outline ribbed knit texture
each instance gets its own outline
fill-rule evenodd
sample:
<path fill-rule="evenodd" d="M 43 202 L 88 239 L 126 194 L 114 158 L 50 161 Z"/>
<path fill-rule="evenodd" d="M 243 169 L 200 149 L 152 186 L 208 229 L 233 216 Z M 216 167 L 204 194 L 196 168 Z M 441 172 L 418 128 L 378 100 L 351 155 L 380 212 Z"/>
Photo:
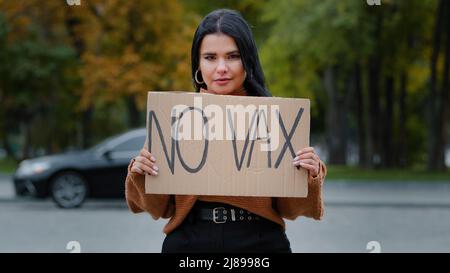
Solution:
<path fill-rule="evenodd" d="M 293 220 L 299 216 L 303 216 L 313 218 L 319 221 L 323 216 L 324 206 L 322 198 L 322 187 L 327 172 L 325 165 L 321 161 L 319 174 L 314 178 L 309 175 L 308 182 L 308 196 L 304 198 L 258 197 L 216 196 L 173 195 L 157 194 L 145 194 L 145 176 L 130 171 L 131 163 L 128 168 L 128 174 L 125 183 L 125 194 L 128 206 L 132 212 L 137 213 L 146 211 L 156 220 L 160 218 L 170 218 L 163 231 L 168 234 L 181 224 L 197 200 L 209 202 L 220 202 L 242 208 L 279 224 L 284 228 L 285 224 L 283 218 Z"/>

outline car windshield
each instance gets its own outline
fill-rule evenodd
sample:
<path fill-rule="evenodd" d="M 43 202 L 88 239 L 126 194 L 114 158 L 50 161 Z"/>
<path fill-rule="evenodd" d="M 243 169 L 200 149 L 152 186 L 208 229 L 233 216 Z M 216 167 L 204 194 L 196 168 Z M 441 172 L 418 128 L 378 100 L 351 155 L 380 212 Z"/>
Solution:
<path fill-rule="evenodd" d="M 111 146 L 112 142 L 114 142 L 114 150 L 117 151 L 129 151 L 140 150 L 140 149 L 145 141 L 145 131 L 144 134 L 126 138 L 126 140 L 119 143 L 118 144 L 115 140 L 125 135 L 123 134 L 115 135 L 107 138 L 104 140 L 88 149 L 89 151 L 94 152 L 98 151 L 103 150 L 106 148 L 108 149 L 113 148 L 109 146 Z"/>
<path fill-rule="evenodd" d="M 118 136 L 116 135 L 114 136 L 109 137 L 97 144 L 89 148 L 88 150 L 92 151 L 96 151 L 102 148 L 102 147 L 106 147 L 108 143 L 112 140 Z"/>

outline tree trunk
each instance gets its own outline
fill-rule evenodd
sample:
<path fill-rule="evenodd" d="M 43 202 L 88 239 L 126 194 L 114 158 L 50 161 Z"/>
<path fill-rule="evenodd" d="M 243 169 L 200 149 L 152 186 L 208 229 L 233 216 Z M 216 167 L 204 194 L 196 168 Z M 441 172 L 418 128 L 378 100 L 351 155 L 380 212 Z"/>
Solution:
<path fill-rule="evenodd" d="M 390 168 L 393 166 L 393 158 L 395 155 L 393 144 L 393 112 L 394 90 L 394 78 L 391 76 L 387 76 L 385 83 L 385 103 L 386 101 L 385 108 L 384 120 L 383 125 L 384 125 L 383 134 L 383 139 L 382 152 L 383 156 L 382 161 L 382 166 Z"/>
<path fill-rule="evenodd" d="M 437 63 L 439 55 L 441 43 L 441 37 L 444 12 L 444 0 L 440 0 L 438 4 L 436 21 L 434 32 L 433 45 L 430 63 L 431 76 L 430 83 L 430 92 L 428 100 L 428 158 L 427 167 L 430 171 L 438 169 L 437 163 L 439 160 L 439 145 L 438 143 L 439 135 L 437 134 L 439 130 L 439 125 L 437 121 L 438 117 L 437 100 L 436 101 L 437 93 Z"/>
<path fill-rule="evenodd" d="M 30 146 L 31 136 L 31 130 L 30 125 L 26 124 L 23 125 L 24 131 L 24 136 L 25 138 L 24 143 L 22 148 L 22 152 L 20 160 L 28 159 L 30 156 L 30 152 L 31 144 Z"/>
<path fill-rule="evenodd" d="M 445 49 L 444 62 L 443 79 L 441 93 L 440 97 L 439 120 L 438 149 L 437 148 L 438 153 L 437 158 L 438 158 L 437 165 L 437 170 L 444 171 L 446 170 L 445 159 L 446 150 L 447 146 L 448 134 L 448 114 L 449 93 L 450 85 L 449 81 L 450 67 L 450 3 L 446 1 L 446 32 Z"/>
<path fill-rule="evenodd" d="M 128 19 L 128 28 L 129 26 L 128 33 L 128 44 L 132 46 L 135 53 L 138 53 L 139 49 L 138 43 L 136 38 L 135 31 L 139 23 L 137 14 L 136 10 L 138 7 L 134 5 L 129 11 L 127 15 Z M 133 128 L 137 128 L 137 127 L 141 126 L 140 118 L 140 114 L 135 101 L 135 95 L 130 95 L 125 98 L 128 106 L 129 121 L 129 125 Z"/>
<path fill-rule="evenodd" d="M 380 138 L 380 122 L 379 118 L 380 114 L 379 93 L 379 87 L 380 73 L 381 65 L 377 57 L 372 57 L 369 65 L 368 74 L 368 81 L 369 85 L 368 88 L 369 106 L 368 141 L 368 151 L 369 163 L 368 161 L 370 167 L 377 167 L 381 163 L 380 152 L 380 144 L 379 146 Z"/>
<path fill-rule="evenodd" d="M 70 38 L 72 46 L 75 48 L 78 59 L 81 59 L 85 51 L 85 43 L 83 39 L 76 34 L 76 29 L 81 22 L 81 20 L 74 15 L 73 9 L 66 9 L 66 17 L 65 24 Z M 92 106 L 83 112 L 81 117 L 81 121 L 77 122 L 77 127 L 76 134 L 77 132 L 76 141 L 79 146 L 83 148 L 87 148 L 91 145 L 91 141 L 90 124 L 91 123 L 93 107 Z"/>
<path fill-rule="evenodd" d="M 359 63 L 356 63 L 354 70 L 354 78 L 356 101 L 357 105 L 356 106 L 356 114 L 358 129 L 359 163 L 359 167 L 368 167 L 367 153 L 366 146 L 366 130 L 364 118 L 365 117 L 364 110 L 364 99 L 362 86 L 361 81 L 361 67 Z"/>
<path fill-rule="evenodd" d="M 81 122 L 82 130 L 82 148 L 86 148 L 90 147 L 93 143 L 92 142 L 92 131 L 91 127 L 92 121 L 93 111 L 93 107 L 89 105 L 89 108 L 82 113 L 82 124 Z"/>
<path fill-rule="evenodd" d="M 369 59 L 368 72 L 368 92 L 369 106 L 368 129 L 368 148 L 367 152 L 369 161 L 368 160 L 369 167 L 379 167 L 381 163 L 381 155 L 380 151 L 381 145 L 381 141 L 380 106 L 380 86 L 379 86 L 381 71 L 381 64 L 382 56 L 381 47 L 375 51 Z M 381 32 L 383 21 L 382 12 L 377 17 L 374 36 L 377 44 L 381 44 Z"/>
<path fill-rule="evenodd" d="M 407 163 L 406 154 L 407 156 L 407 148 L 406 137 L 407 139 L 406 130 L 406 111 L 407 113 L 406 104 L 406 96 L 407 76 L 405 72 L 401 73 L 400 83 L 399 106 L 399 117 L 398 134 L 396 144 L 397 149 L 396 164 L 400 167 L 406 167 Z"/>
<path fill-rule="evenodd" d="M 129 123 L 131 127 L 132 128 L 136 128 L 140 126 L 141 126 L 140 118 L 140 114 L 136 104 L 134 96 L 130 96 L 126 98 L 126 99 L 128 107 L 129 119 Z"/>
<path fill-rule="evenodd" d="M 327 92 L 328 98 L 327 125 L 327 134 L 326 139 L 328 150 L 328 164 L 346 164 L 346 156 L 347 142 L 346 131 L 347 125 L 344 121 L 347 112 L 344 100 L 342 98 L 339 94 L 337 86 L 336 68 L 329 66 L 324 73 L 324 85 Z"/>
<path fill-rule="evenodd" d="M 80 59 L 85 50 L 85 44 L 83 40 L 78 36 L 76 34 L 75 28 L 81 23 L 80 19 L 73 16 L 73 15 L 70 11 L 70 9 L 66 9 L 67 11 L 67 15 L 65 22 L 68 33 L 71 40 L 72 46 L 75 48 L 77 56 Z"/>
<path fill-rule="evenodd" d="M 16 159 L 16 157 L 10 143 L 9 142 L 7 132 L 4 132 L 2 140 L 2 145 L 6 152 L 6 156 L 9 157 Z"/>

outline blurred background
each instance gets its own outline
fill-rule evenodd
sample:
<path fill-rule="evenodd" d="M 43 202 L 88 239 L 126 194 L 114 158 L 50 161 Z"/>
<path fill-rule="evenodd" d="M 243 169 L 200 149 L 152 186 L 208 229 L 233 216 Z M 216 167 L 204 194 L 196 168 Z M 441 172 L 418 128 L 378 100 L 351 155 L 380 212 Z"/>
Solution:
<path fill-rule="evenodd" d="M 148 90 L 193 90 L 190 68 L 190 48 L 196 26 L 205 15 L 216 8 L 237 9 L 251 25 L 257 44 L 268 87 L 274 96 L 311 99 L 311 142 L 329 168 L 325 192 L 332 216 L 318 227 L 312 222 L 293 222 L 301 229 L 313 232 L 318 236 L 307 236 L 302 232 L 291 234 L 295 251 L 366 251 L 366 242 L 383 238 L 393 240 L 387 251 L 450 251 L 450 203 L 449 89 L 450 85 L 450 2 L 443 0 L 347 0 L 343 1 L 285 0 L 280 1 L 236 0 L 209 1 L 199 0 L 150 0 L 146 1 L 104 0 L 22 0 L 18 1 L 0 0 L 0 210 L 9 211 L 14 208 L 20 211 L 0 219 L 0 251 L 66 251 L 64 242 L 70 240 L 61 232 L 56 248 L 45 240 L 31 244 L 17 241 L 20 236 L 9 236 L 7 230 L 21 231 L 15 225 L 19 212 L 35 216 L 36 211 L 49 212 L 48 217 L 82 217 L 91 213 L 94 220 L 103 211 L 110 213 L 117 209 L 124 218 L 133 219 L 122 200 L 103 203 L 89 203 L 80 210 L 63 213 L 50 204 L 29 199 L 17 199 L 23 192 L 18 187 L 17 171 L 23 160 L 84 150 L 112 136 L 145 126 L 146 95 Z M 122 243 L 123 248 L 106 245 L 92 243 L 90 251 L 159 251 L 162 224 L 154 222 L 147 216 L 138 224 L 143 235 L 147 232 L 144 226 L 152 225 L 159 237 L 137 242 Z M 46 171 L 48 166 L 37 161 L 26 161 L 33 177 Z M 73 173 L 63 178 L 78 186 L 90 183 L 90 175 L 83 173 L 76 179 Z M 112 143 L 99 150 L 106 162 L 115 161 L 111 154 L 118 151 Z M 434 225 L 435 230 L 425 238 L 425 227 L 416 224 L 425 214 Z M 372 227 L 352 245 L 359 224 Z M 81 219 L 73 228 L 74 237 L 84 237 Z M 341 236 L 342 242 L 328 243 L 338 237 L 332 230 L 345 230 L 349 237 Z M 398 236 L 388 235 L 386 227 L 378 226 L 380 222 L 389 223 Z M 47 196 L 52 192 L 51 184 L 56 178 L 50 175 L 45 178 L 49 188 L 44 190 Z M 399 240 L 407 226 L 417 228 L 408 237 Z M 23 191 L 33 194 L 33 186 L 26 184 Z M 418 236 L 424 239 L 416 245 Z M 90 235 L 91 241 L 100 236 Z M 356 226 L 348 227 L 354 219 Z M 124 164 L 121 175 L 127 171 Z"/>

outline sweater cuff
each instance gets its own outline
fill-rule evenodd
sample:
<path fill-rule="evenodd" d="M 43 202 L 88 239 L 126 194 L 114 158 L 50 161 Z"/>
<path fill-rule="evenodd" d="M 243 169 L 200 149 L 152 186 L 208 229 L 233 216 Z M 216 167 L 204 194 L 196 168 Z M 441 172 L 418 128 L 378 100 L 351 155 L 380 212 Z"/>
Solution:
<path fill-rule="evenodd" d="M 323 184 L 325 179 L 326 173 L 326 168 L 322 161 L 321 160 L 319 167 L 319 174 L 315 177 L 310 176 L 309 179 L 310 183 L 309 184 L 308 195 L 314 196 L 315 201 L 313 201 L 315 208 L 313 211 L 316 212 L 312 216 L 313 218 L 317 220 L 321 220 L 323 217 L 324 210 L 323 195 Z"/>
<path fill-rule="evenodd" d="M 319 166 L 319 171 L 317 175 L 315 176 L 311 176 L 310 174 L 310 179 L 317 180 L 323 180 L 321 179 L 325 178 L 327 171 L 325 165 L 322 161 L 320 161 Z"/>
<path fill-rule="evenodd" d="M 140 174 L 136 173 L 131 171 L 131 169 L 135 161 L 134 157 L 130 162 L 127 168 L 128 173 L 127 175 L 132 182 L 135 183 L 137 175 L 138 176 L 140 176 Z"/>

